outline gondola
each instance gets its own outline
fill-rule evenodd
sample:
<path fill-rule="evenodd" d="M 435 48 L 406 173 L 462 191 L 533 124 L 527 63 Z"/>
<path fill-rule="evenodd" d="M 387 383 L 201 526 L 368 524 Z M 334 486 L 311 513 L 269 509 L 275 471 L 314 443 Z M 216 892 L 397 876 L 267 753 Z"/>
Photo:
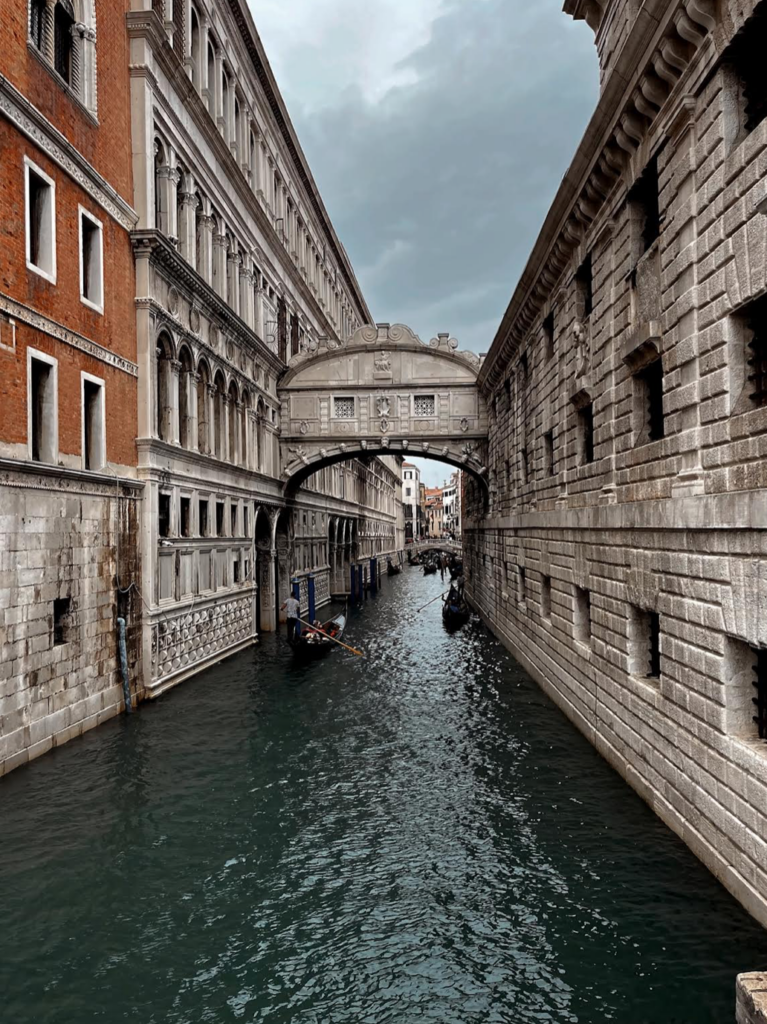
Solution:
<path fill-rule="evenodd" d="M 469 621 L 471 614 L 470 609 L 464 600 L 457 598 L 454 593 L 446 599 L 443 604 L 443 621 L 446 627 L 451 628 L 458 628 L 464 625 Z"/>
<path fill-rule="evenodd" d="M 342 640 L 347 621 L 345 613 L 341 613 L 317 629 L 302 627 L 302 634 L 293 641 L 294 656 L 304 660 L 314 660 L 325 656 L 333 649 L 338 649 L 338 644 L 333 640 Z"/>
<path fill-rule="evenodd" d="M 387 566 L 387 572 L 389 576 L 395 576 L 401 574 L 401 566 L 390 561 Z"/>
<path fill-rule="evenodd" d="M 423 569 L 423 575 L 426 576 L 434 574 L 437 572 L 438 568 L 437 564 L 432 562 L 424 564 Z"/>

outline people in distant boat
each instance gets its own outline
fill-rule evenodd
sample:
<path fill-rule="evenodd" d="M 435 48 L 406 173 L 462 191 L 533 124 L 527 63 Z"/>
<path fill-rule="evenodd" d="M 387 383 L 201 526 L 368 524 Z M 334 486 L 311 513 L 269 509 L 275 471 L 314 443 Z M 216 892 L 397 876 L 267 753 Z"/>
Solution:
<path fill-rule="evenodd" d="M 282 610 L 286 611 L 287 633 L 287 638 L 289 643 L 293 643 L 295 639 L 300 611 L 300 602 L 291 594 L 283 604 Z"/>

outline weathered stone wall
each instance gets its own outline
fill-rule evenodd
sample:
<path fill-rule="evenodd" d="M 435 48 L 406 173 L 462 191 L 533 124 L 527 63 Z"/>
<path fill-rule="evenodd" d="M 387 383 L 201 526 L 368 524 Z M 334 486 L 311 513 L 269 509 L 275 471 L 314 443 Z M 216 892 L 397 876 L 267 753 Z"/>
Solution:
<path fill-rule="evenodd" d="M 117 652 L 117 616 L 126 618 L 129 674 L 135 701 L 141 698 L 141 601 L 131 584 L 138 579 L 138 485 L 117 483 L 103 477 L 3 462 L 0 468 L 0 638 L 0 775 L 105 721 L 123 710 L 123 692 Z"/>
<path fill-rule="evenodd" d="M 751 973 L 739 976 L 737 983 L 737 1013 L 736 1024 L 767 1024 L 767 973 Z"/>
<path fill-rule="evenodd" d="M 761 314 L 751 303 L 767 293 L 767 219 L 764 215 L 767 121 L 745 130 L 741 94 L 731 81 L 730 42 L 756 5 L 740 4 L 719 23 L 699 3 L 686 2 L 661 8 L 671 35 L 656 49 L 662 30 L 640 51 L 636 38 L 626 41 L 637 62 L 621 69 L 625 79 L 643 84 L 619 103 L 609 82 L 570 176 L 558 200 L 479 379 L 490 407 L 489 508 L 482 511 L 478 490 L 469 483 L 467 497 L 474 520 L 463 531 L 470 596 L 520 661 L 607 758 L 755 916 L 767 924 L 767 745 L 755 723 L 758 666 L 767 656 L 767 525 L 767 407 L 748 361 L 761 358 L 751 330 Z M 658 230 L 647 233 L 647 186 L 657 163 Z M 663 52 L 684 55 L 672 89 L 662 84 Z M 609 116 L 615 117 L 614 143 L 603 148 Z M 691 31 L 682 13 L 697 19 Z"/>

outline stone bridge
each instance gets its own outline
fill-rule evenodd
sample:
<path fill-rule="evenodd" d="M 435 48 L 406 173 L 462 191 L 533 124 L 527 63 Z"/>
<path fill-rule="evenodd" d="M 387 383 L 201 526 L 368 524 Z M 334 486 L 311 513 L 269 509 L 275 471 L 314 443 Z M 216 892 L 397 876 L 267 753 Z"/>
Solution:
<path fill-rule="evenodd" d="M 366 455 L 396 455 L 436 459 L 469 472 L 487 492 L 486 458 L 488 425 L 486 405 L 476 385 L 481 361 L 475 353 L 458 351 L 458 342 L 443 333 L 426 345 L 405 325 L 362 326 L 345 343 L 315 342 L 312 349 L 293 357 L 279 387 L 282 409 L 281 461 L 286 492 L 295 491 L 310 475 L 327 465 Z"/>
<path fill-rule="evenodd" d="M 462 544 L 459 542 L 438 539 L 433 539 L 414 542 L 406 544 L 406 553 L 415 554 L 420 554 L 431 551 L 436 552 L 443 552 L 454 555 L 458 557 L 462 557 Z"/>

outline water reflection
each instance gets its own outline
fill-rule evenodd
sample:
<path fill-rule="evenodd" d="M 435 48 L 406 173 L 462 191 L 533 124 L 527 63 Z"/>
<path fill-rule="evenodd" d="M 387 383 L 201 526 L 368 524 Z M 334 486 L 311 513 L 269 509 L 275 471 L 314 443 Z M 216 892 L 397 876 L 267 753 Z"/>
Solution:
<path fill-rule="evenodd" d="M 410 612 L 440 591 L 440 581 L 412 570 L 385 584 L 384 592 L 351 617 L 348 637 L 368 654 L 363 660 L 339 651 L 323 662 L 297 667 L 279 638 L 225 663 L 132 717 L 111 724 L 3 780 L 0 885 L 5 926 L 0 936 L 0 979 L 8 1021 L 47 1024 L 261 1021 L 277 1024 L 409 1024 L 428 1019 L 449 1024 L 629 1021 L 633 1024 L 718 1024 L 732 1018 L 734 974 L 767 964 L 767 937 L 593 751 L 491 637 L 476 623 L 451 636 L 442 627 L 438 602 L 418 617 Z"/>

